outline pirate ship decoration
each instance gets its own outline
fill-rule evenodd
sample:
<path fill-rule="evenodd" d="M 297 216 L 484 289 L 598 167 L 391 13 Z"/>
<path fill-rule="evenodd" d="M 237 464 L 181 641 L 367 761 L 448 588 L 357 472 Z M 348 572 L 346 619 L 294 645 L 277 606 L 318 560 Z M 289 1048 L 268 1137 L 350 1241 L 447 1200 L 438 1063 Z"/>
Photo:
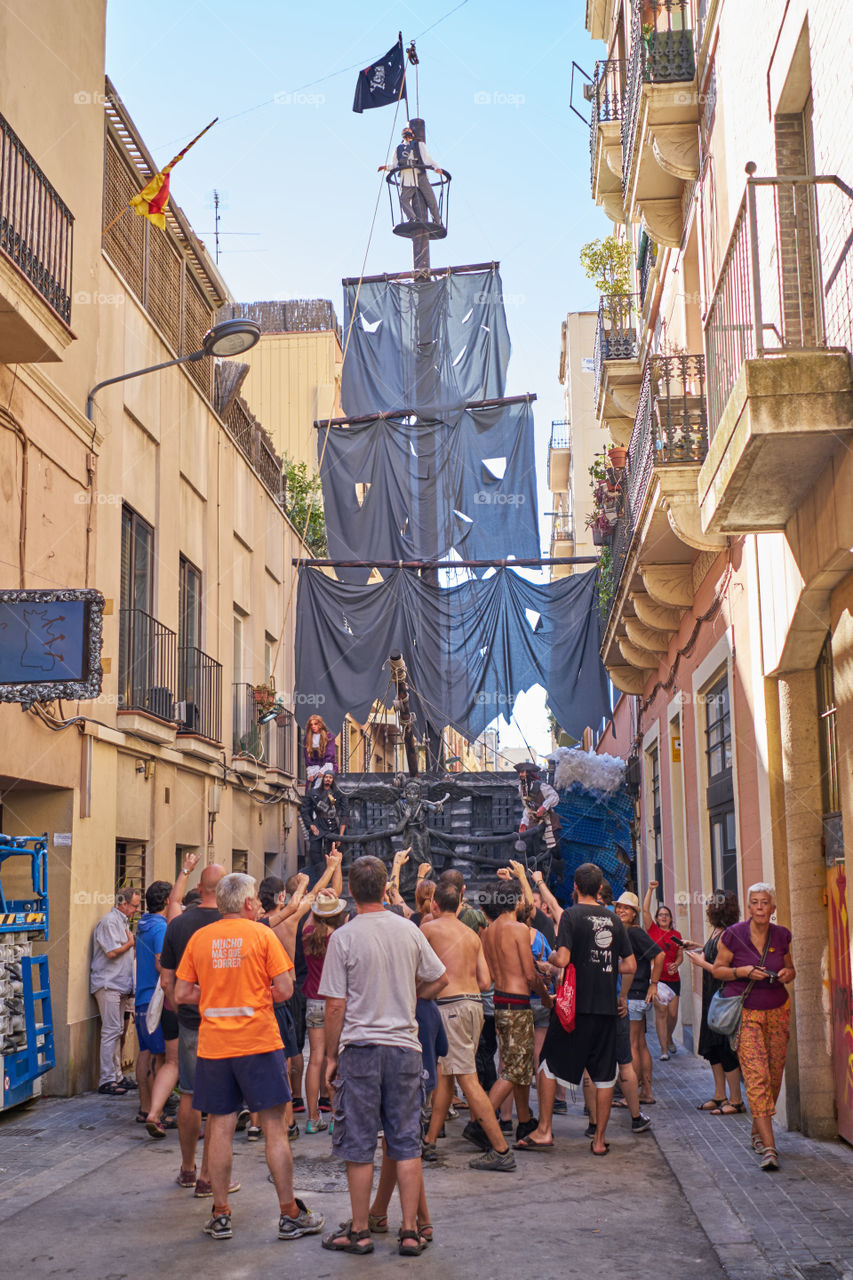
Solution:
<path fill-rule="evenodd" d="M 530 581 L 516 569 L 552 563 L 540 558 L 531 395 L 505 395 L 510 344 L 498 262 L 432 267 L 429 246 L 447 236 L 451 177 L 427 153 L 425 121 L 409 118 L 387 173 L 393 232 L 412 241 L 412 270 L 343 280 L 345 352 L 341 384 L 342 418 L 316 423 L 329 559 L 299 562 L 296 649 L 296 706 L 322 705 L 325 723 L 337 734 L 347 712 L 364 724 L 376 703 L 396 707 L 411 776 L 419 774 L 417 738 L 427 744 L 427 774 L 413 787 L 370 778 L 342 778 L 355 812 L 347 839 L 377 852 L 414 834 L 421 860 L 504 860 L 518 836 L 521 802 L 516 775 L 443 775 L 442 732 L 450 724 L 473 741 L 520 692 L 541 683 L 558 723 L 577 740 L 608 708 L 607 678 L 600 662 L 595 569 L 550 582 Z M 403 102 L 408 116 L 402 36 L 391 50 L 359 75 L 354 110 Z M 453 806 L 466 808 L 465 831 L 454 831 Z"/>

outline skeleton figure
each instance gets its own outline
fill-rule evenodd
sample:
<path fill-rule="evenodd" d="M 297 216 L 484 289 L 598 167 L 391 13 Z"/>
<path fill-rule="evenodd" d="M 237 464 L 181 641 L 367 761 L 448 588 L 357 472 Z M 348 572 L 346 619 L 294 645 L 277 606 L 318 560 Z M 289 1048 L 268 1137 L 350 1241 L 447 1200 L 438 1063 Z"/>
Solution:
<path fill-rule="evenodd" d="M 431 830 L 428 824 L 429 812 L 441 812 L 450 794 L 445 794 L 440 801 L 432 802 L 424 797 L 422 784 L 414 779 L 405 784 L 402 795 L 395 803 L 396 823 L 390 834 L 402 834 L 405 845 L 411 848 L 410 860 L 402 867 L 400 890 L 404 896 L 413 891 L 417 876 L 417 867 L 423 863 L 433 864 L 430 856 Z M 433 832 L 440 840 L 442 833 Z"/>

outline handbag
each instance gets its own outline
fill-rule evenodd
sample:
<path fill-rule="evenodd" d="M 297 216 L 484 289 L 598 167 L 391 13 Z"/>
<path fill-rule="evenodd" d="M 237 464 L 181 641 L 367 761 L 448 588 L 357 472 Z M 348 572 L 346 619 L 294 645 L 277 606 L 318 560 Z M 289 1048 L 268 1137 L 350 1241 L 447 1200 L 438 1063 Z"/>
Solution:
<path fill-rule="evenodd" d="M 146 1013 L 146 1027 L 149 1035 L 153 1035 L 159 1026 L 164 1005 L 164 991 L 159 981 L 152 995 Z"/>
<path fill-rule="evenodd" d="M 708 1028 L 715 1033 L 729 1037 L 732 1049 L 736 1052 L 739 1039 L 744 1003 L 754 984 L 752 979 L 740 995 L 725 997 L 720 989 L 713 994 L 709 1005 L 707 1019 Z M 762 954 L 759 967 L 763 967 L 769 945 L 769 935 Z"/>
<path fill-rule="evenodd" d="M 575 966 L 571 963 L 565 968 L 564 977 L 555 997 L 555 1007 L 558 1018 L 565 1032 L 572 1032 L 575 1028 L 576 1003 L 577 995 Z"/>

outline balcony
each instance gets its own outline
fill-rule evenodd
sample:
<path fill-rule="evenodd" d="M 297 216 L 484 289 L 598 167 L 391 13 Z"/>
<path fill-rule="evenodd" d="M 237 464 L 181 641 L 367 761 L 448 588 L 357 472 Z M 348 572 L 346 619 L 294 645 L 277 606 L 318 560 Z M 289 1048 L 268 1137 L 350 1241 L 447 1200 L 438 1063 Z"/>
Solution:
<path fill-rule="evenodd" d="M 637 320 L 639 298 L 634 294 L 612 294 L 601 296 L 600 300 L 594 350 L 594 404 L 597 419 L 606 419 L 615 442 L 623 446 L 627 445 L 637 407 L 642 378 Z"/>
<path fill-rule="evenodd" d="M 288 710 L 266 725 L 260 726 L 263 759 L 268 769 L 293 777 L 295 756 L 294 747 L 294 732 L 293 713 Z"/>
<path fill-rule="evenodd" d="M 708 366 L 710 446 L 698 480 L 702 528 L 713 532 L 742 533 L 784 528 L 838 450 L 849 446 L 853 428 L 853 383 L 849 361 L 853 342 L 853 191 L 835 176 L 792 178 L 749 176 L 704 325 Z"/>
<path fill-rule="evenodd" d="M 130 728 L 139 735 L 161 743 L 173 743 L 175 736 L 174 713 L 175 690 L 177 686 L 177 635 L 142 609 L 127 608 L 119 610 L 119 694 L 118 711 L 122 728 Z"/>
<path fill-rule="evenodd" d="M 262 753 L 261 727 L 258 723 L 253 685 L 246 683 L 234 683 L 232 687 L 232 749 L 234 756 L 245 756 L 260 760 Z"/>
<path fill-rule="evenodd" d="M 659 254 L 658 246 L 644 231 L 641 235 L 637 258 L 637 269 L 639 277 L 639 292 L 641 308 L 645 311 L 652 275 L 657 265 Z"/>
<path fill-rule="evenodd" d="M 179 724 L 178 735 L 196 735 L 217 744 L 221 742 L 222 675 L 222 665 L 194 646 L 181 646 L 178 650 L 178 704 L 176 708 Z"/>
<path fill-rule="evenodd" d="M 4 117 L 0 114 L 0 363 L 59 361 L 73 337 L 70 329 L 72 273 L 73 216 Z"/>
<path fill-rule="evenodd" d="M 657 244 L 678 248 L 683 230 L 682 202 L 685 182 L 692 182 L 698 175 L 698 103 L 693 32 L 689 25 L 689 0 L 635 0 L 632 16 L 630 57 L 628 62 L 621 128 L 622 154 L 622 188 L 625 220 L 643 223 Z"/>
<path fill-rule="evenodd" d="M 590 130 L 591 188 L 593 200 L 602 206 L 613 222 L 620 223 L 624 220 L 622 201 L 622 156 L 621 129 L 623 90 L 626 64 L 619 59 L 596 62 L 591 91 L 591 123 Z"/>
<path fill-rule="evenodd" d="M 570 423 L 566 420 L 552 421 L 548 457 L 548 487 L 553 492 L 564 492 L 568 490 L 571 465 Z"/>
<path fill-rule="evenodd" d="M 692 602 L 692 562 L 697 550 L 715 550 L 726 541 L 705 536 L 698 521 L 697 478 L 708 448 L 704 358 L 700 355 L 653 356 L 648 360 L 622 482 L 622 509 L 611 543 L 613 591 L 601 653 L 615 686 L 627 692 L 639 693 L 668 648 L 685 608 Z"/>

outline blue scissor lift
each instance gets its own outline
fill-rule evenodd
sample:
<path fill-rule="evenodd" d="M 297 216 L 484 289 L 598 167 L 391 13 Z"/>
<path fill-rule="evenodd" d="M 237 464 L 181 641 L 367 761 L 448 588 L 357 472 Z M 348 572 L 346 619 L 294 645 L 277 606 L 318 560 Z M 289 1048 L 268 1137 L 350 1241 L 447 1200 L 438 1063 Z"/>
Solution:
<path fill-rule="evenodd" d="M 37 1079 L 55 1065 L 55 1055 L 47 955 L 32 956 L 32 942 L 48 939 L 49 909 L 47 890 L 47 837 L 15 837 L 0 835 L 0 1111 L 27 1101 L 38 1091 Z M 7 899 L 2 886 L 4 865 L 12 858 L 29 858 L 33 896 L 25 899 Z"/>

